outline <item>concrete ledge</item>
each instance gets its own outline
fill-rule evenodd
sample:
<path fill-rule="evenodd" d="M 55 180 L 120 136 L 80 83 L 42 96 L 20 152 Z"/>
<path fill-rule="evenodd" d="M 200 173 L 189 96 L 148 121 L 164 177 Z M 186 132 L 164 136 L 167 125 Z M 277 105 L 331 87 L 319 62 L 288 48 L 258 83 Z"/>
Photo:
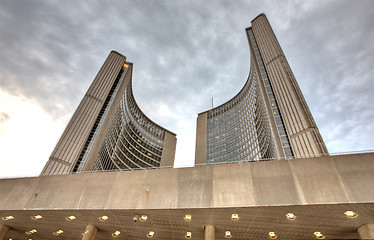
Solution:
<path fill-rule="evenodd" d="M 78 209 L 82 210 L 103 209 L 165 209 L 247 207 L 300 205 L 330 204 L 369 203 L 374 202 L 374 189 L 371 185 L 374 181 L 374 154 L 370 153 L 299 159 L 204 166 L 177 169 L 169 168 L 151 170 L 89 173 L 74 174 L 0 180 L 0 210 L 35 210 Z"/>

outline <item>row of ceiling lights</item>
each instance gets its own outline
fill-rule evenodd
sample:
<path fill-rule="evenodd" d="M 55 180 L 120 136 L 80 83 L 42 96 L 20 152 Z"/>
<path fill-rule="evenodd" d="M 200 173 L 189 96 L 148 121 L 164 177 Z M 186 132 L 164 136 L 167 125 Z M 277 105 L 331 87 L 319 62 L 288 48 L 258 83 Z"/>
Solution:
<path fill-rule="evenodd" d="M 358 216 L 359 215 L 352 211 L 347 211 L 343 213 L 350 218 L 354 218 Z M 134 221 L 140 220 L 141 221 L 145 221 L 149 218 L 148 217 L 147 215 L 143 215 L 140 217 L 136 216 L 134 217 Z M 289 220 L 295 220 L 296 216 L 292 213 L 287 213 L 285 217 Z M 326 237 L 320 232 L 314 232 L 315 237 L 318 239 L 323 239 Z M 273 232 L 269 232 L 268 234 L 270 239 L 276 239 L 277 235 Z M 192 220 L 192 216 L 190 214 L 186 214 L 184 218 L 185 221 L 190 221 Z M 53 235 L 57 236 L 63 234 L 63 230 L 60 229 L 55 232 L 53 232 Z M 232 214 L 231 219 L 235 221 L 240 219 L 238 214 Z M 32 220 L 38 220 L 44 218 L 40 215 L 36 215 L 31 217 Z M 1 219 L 5 221 L 14 219 L 14 216 L 5 216 Z M 100 222 L 101 221 L 105 221 L 109 219 L 109 217 L 105 215 L 99 217 Z M 35 229 L 31 229 L 30 231 L 24 232 L 28 235 L 30 235 L 37 232 L 37 230 Z M 231 231 L 225 231 L 225 237 L 227 238 L 231 238 L 232 236 Z M 67 217 L 66 218 L 67 221 L 72 221 L 76 219 L 76 217 L 72 215 Z M 150 231 L 147 235 L 148 239 L 153 237 L 155 233 L 154 231 Z M 113 237 L 117 237 L 120 235 L 120 231 L 116 230 L 112 235 Z M 185 236 L 188 239 L 192 238 L 192 234 L 191 232 L 187 232 Z"/>

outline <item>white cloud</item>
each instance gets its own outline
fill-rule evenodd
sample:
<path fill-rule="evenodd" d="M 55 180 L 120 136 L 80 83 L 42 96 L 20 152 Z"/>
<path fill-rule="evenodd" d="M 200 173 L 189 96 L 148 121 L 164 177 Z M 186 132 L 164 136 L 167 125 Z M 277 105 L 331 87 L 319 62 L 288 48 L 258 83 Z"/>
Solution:
<path fill-rule="evenodd" d="M 64 128 L 64 123 L 53 119 L 37 104 L 33 101 L 20 96 L 11 95 L 5 92 L 0 90 L 0 110 L 1 116 L 8 116 L 1 119 L 0 124 L 0 154 L 1 158 L 0 165 L 0 177 L 29 176 L 34 176 L 40 173 L 50 154 L 62 129 Z"/>

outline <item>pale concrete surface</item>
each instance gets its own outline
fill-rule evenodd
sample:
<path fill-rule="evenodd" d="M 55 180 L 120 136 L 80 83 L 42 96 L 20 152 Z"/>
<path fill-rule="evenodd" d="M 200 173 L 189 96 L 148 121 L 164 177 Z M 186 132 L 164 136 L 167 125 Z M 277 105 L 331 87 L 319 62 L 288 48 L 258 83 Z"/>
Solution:
<path fill-rule="evenodd" d="M 257 201 L 257 205 L 278 205 L 282 204 L 289 205 L 298 205 L 301 203 L 298 194 L 297 190 L 295 185 L 294 178 L 290 165 L 290 161 L 270 161 L 268 162 L 256 162 L 251 164 L 251 168 L 253 176 L 255 194 Z"/>
<path fill-rule="evenodd" d="M 280 160 L 220 165 L 215 165 L 176 169 L 168 168 L 151 170 L 87 173 L 0 180 L 0 217 L 14 216 L 13 220 L 4 221 L 0 219 L 0 223 L 10 226 L 7 238 L 22 239 L 26 237 L 25 232 L 33 228 L 39 230 L 32 239 L 50 239 L 55 231 L 61 228 L 64 232 L 60 239 L 81 239 L 86 226 L 92 223 L 98 230 L 96 239 L 112 239 L 111 234 L 117 230 L 121 231 L 120 239 L 145 239 L 148 231 L 155 231 L 157 239 L 185 239 L 186 232 L 192 232 L 193 239 L 204 239 L 204 226 L 211 225 L 215 227 L 216 239 L 224 239 L 224 231 L 230 230 L 234 239 L 267 239 L 270 231 L 275 232 L 280 239 L 315 239 L 313 232 L 320 231 L 329 239 L 358 239 L 357 227 L 374 221 L 374 190 L 372 186 L 374 176 L 374 153 L 366 153 L 303 159 Z M 344 211 L 355 211 L 359 216 L 351 219 L 344 215 Z M 147 222 L 134 221 L 134 216 L 140 216 L 144 214 L 148 216 Z M 298 217 L 293 221 L 286 220 L 285 214 L 292 212 Z M 30 217 L 41 213 L 43 219 L 34 222 Z M 239 221 L 230 220 L 232 213 L 239 214 Z M 71 215 L 77 216 L 76 220 L 69 222 L 64 219 Z M 102 222 L 97 219 L 103 215 L 109 216 L 109 220 Z M 183 219 L 186 214 L 192 214 L 192 220 L 187 222 Z"/>
<path fill-rule="evenodd" d="M 205 238 L 203 239 L 208 240 L 215 240 L 215 231 L 214 226 L 210 225 L 206 225 L 208 226 L 205 226 Z"/>
<path fill-rule="evenodd" d="M 48 176 L 33 178 L 5 179 L 0 181 L 0 210 L 47 209 L 162 209 L 187 208 L 236 207 L 286 205 L 330 204 L 339 203 L 361 203 L 374 201 L 374 189 L 371 185 L 374 181 L 374 153 L 358 154 L 313 158 L 216 165 L 200 166 L 192 168 L 182 168 L 178 169 L 168 168 L 150 170 L 88 173 Z"/>
<path fill-rule="evenodd" d="M 8 233 L 9 227 L 3 224 L 0 224 L 0 240 L 3 240 L 7 234 Z"/>
<path fill-rule="evenodd" d="M 302 204 L 320 204 L 327 203 L 350 202 L 346 194 L 345 187 L 340 180 L 337 170 L 331 160 L 334 157 L 319 157 L 321 158 L 299 159 L 295 159 L 290 162 L 295 178 L 296 178 L 305 199 L 302 200 Z"/>
<path fill-rule="evenodd" d="M 240 163 L 236 164 L 218 165 L 213 167 L 213 201 L 212 205 L 216 207 L 231 207 L 247 205 L 256 205 L 255 188 L 254 190 L 253 183 L 254 179 L 253 179 L 251 171 L 253 164 Z"/>
<path fill-rule="evenodd" d="M 360 239 L 374 239 L 374 223 L 371 223 L 367 224 L 360 226 L 357 230 L 360 236 Z"/>
<path fill-rule="evenodd" d="M 202 164 L 206 164 L 207 144 L 207 114 L 206 112 L 198 115 L 196 129 L 196 137 L 195 158 L 195 164 L 198 165 Z"/>
<path fill-rule="evenodd" d="M 176 135 L 166 131 L 165 134 L 164 145 L 164 149 L 162 153 L 160 166 L 163 167 L 167 166 L 168 167 L 172 167 L 174 166 L 174 162 L 176 147 L 177 142 Z"/>
<path fill-rule="evenodd" d="M 82 240 L 95 240 L 97 232 L 97 228 L 93 225 L 87 225 L 87 226 L 85 230 L 83 235 Z"/>

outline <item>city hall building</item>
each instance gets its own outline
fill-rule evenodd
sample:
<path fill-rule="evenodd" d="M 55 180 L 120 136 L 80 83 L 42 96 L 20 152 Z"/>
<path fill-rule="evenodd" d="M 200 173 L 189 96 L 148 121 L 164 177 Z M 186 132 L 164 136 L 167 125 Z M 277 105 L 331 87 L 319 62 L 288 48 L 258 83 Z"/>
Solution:
<path fill-rule="evenodd" d="M 329 154 L 284 54 L 265 15 L 260 13 L 246 30 L 251 56 L 250 72 L 247 80 L 240 92 L 226 103 L 198 114 L 196 136 L 195 167 L 173 169 L 177 135 L 159 125 L 146 116 L 136 103 L 132 88 L 132 64 L 122 55 L 114 51 L 110 53 L 81 102 L 57 144 L 39 177 L 0 179 L 0 240 L 29 239 L 81 239 L 86 240 L 103 239 L 207 239 L 374 239 L 374 153 L 335 155 Z"/>

